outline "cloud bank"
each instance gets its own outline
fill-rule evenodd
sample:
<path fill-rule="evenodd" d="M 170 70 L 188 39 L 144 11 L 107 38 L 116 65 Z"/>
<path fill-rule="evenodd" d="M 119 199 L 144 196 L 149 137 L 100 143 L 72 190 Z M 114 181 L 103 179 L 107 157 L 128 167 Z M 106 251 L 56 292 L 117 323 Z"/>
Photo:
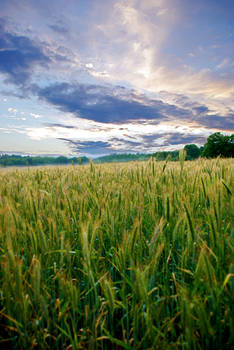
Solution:
<path fill-rule="evenodd" d="M 37 95 L 42 99 L 63 111 L 72 113 L 78 117 L 104 123 L 121 123 L 129 121 L 135 122 L 148 121 L 154 123 L 184 121 L 197 123 L 197 126 L 203 126 L 216 129 L 220 128 L 231 130 L 234 126 L 234 113 L 229 113 L 225 115 L 220 115 L 216 114 L 205 105 L 200 105 L 191 101 L 185 96 L 179 95 L 180 106 L 172 103 L 166 103 L 159 99 L 154 98 L 150 98 L 144 94 L 122 87 L 116 87 L 96 85 L 87 85 L 75 83 L 71 84 L 67 83 L 57 83 L 41 89 L 36 89 Z"/>
<path fill-rule="evenodd" d="M 13 34 L 8 32 L 5 27 L 3 20 L 0 24 L 0 72 L 6 76 L 6 81 L 13 83 L 17 85 L 23 85 L 28 82 L 36 65 L 37 66 L 47 67 L 50 60 L 44 53 L 42 49 L 35 44 L 32 40 L 25 36 Z"/>

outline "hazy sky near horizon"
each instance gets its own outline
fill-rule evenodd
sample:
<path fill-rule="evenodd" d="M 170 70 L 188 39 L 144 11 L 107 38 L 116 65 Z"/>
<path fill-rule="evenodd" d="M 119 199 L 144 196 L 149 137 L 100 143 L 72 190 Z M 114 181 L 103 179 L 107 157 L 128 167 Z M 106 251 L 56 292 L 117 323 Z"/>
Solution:
<path fill-rule="evenodd" d="M 85 0 L 0 0 L 0 152 L 18 152 L 34 154 L 76 154 L 92 156 L 125 152 L 154 152 L 160 149 L 178 149 L 189 143 L 203 144 L 210 134 L 219 131 L 229 134 L 234 131 L 234 1 L 226 0 Z"/>

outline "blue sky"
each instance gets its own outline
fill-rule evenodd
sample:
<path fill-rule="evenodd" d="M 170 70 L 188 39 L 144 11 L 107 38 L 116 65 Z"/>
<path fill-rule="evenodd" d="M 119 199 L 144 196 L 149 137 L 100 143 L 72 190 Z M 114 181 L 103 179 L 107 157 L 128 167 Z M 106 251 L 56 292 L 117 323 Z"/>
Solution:
<path fill-rule="evenodd" d="M 1 9 L 0 20 L 0 152 L 19 152 L 29 154 L 55 154 L 96 156 L 106 154 L 129 152 L 153 152 L 164 149 L 177 149 L 188 143 L 202 145 L 210 134 L 219 131 L 230 135 L 234 127 L 234 2 L 230 0 L 114 0 L 0 0 Z"/>

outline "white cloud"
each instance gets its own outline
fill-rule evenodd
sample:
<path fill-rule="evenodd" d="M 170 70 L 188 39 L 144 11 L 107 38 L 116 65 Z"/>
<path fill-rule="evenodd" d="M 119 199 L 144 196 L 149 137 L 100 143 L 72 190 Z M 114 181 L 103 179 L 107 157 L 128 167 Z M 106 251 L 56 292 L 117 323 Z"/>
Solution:
<path fill-rule="evenodd" d="M 9 107 L 8 110 L 10 112 L 15 114 L 19 111 L 15 108 Z"/>
<path fill-rule="evenodd" d="M 41 118 L 41 115 L 33 113 L 30 113 L 30 116 L 36 119 Z"/>
<path fill-rule="evenodd" d="M 88 68 L 94 68 L 93 64 L 92 63 L 88 63 L 84 65 Z"/>
<path fill-rule="evenodd" d="M 166 134 L 183 134 L 206 137 L 215 130 L 210 130 L 204 127 L 198 127 L 193 123 L 175 122 L 177 123 L 161 123 L 156 125 L 148 121 L 142 121 L 142 124 L 137 123 L 113 124 L 115 123 L 108 124 L 95 122 L 77 118 L 69 121 L 69 128 L 66 127 L 67 124 L 53 125 L 53 124 L 41 127 L 29 127 L 18 129 L 20 133 L 25 133 L 31 140 L 60 139 L 65 139 L 72 140 L 76 142 L 93 142 L 97 141 L 108 142 L 120 150 L 122 146 L 126 147 L 125 142 L 137 142 L 141 143 L 138 151 L 144 151 L 144 137 L 156 134 L 159 135 L 152 142 L 152 147 L 149 151 L 153 152 L 156 147 L 163 146 Z"/>

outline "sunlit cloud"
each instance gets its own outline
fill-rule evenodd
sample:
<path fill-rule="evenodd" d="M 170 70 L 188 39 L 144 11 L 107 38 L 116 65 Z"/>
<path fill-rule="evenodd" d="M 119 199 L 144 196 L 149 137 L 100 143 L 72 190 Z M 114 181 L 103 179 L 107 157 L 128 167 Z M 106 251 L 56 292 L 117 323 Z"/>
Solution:
<path fill-rule="evenodd" d="M 19 111 L 15 108 L 9 107 L 8 110 L 8 112 L 10 112 L 15 114 Z"/>
<path fill-rule="evenodd" d="M 30 116 L 36 119 L 40 118 L 42 117 L 38 114 L 32 113 L 30 113 Z"/>
<path fill-rule="evenodd" d="M 211 132 L 206 128 L 194 128 L 190 125 L 184 125 L 183 123 L 175 125 L 167 123 L 153 124 L 148 124 L 147 120 L 143 124 L 131 123 L 124 123 L 120 125 L 112 123 L 108 124 L 86 120 L 83 125 L 83 120 L 70 118 L 68 127 L 66 124 L 47 124 L 42 127 L 34 127 L 12 126 L 11 130 L 17 133 L 25 135 L 32 140 L 37 141 L 41 141 L 49 139 L 62 140 L 68 144 L 73 151 L 75 150 L 81 154 L 94 155 L 98 153 L 95 148 L 98 144 L 98 150 L 102 150 L 102 154 L 121 152 L 145 152 L 150 153 L 158 151 L 160 149 L 175 149 L 182 148 L 187 143 L 196 143 L 200 146 Z"/>

